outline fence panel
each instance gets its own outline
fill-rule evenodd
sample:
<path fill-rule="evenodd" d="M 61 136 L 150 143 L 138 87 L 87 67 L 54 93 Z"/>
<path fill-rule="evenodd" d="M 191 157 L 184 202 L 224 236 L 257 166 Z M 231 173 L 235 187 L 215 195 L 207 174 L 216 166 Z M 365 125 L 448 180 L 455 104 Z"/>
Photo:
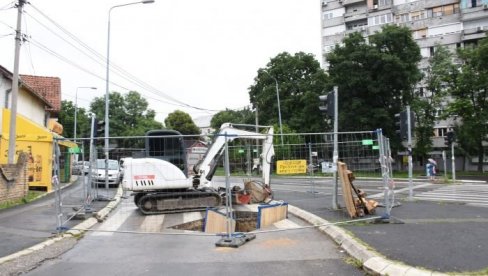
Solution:
<path fill-rule="evenodd" d="M 80 195 L 72 196 L 59 189 L 60 199 L 58 216 L 68 221 L 74 210 L 96 212 L 116 195 L 119 181 L 124 177 L 140 177 L 139 185 L 149 185 L 153 173 L 148 172 L 160 170 L 166 179 L 179 179 L 180 184 L 192 183 L 197 165 L 203 159 L 208 148 L 217 137 L 212 135 L 192 136 L 168 132 L 151 132 L 149 136 L 131 137 L 110 137 L 108 152 L 104 147 L 104 138 L 95 138 L 90 146 L 90 140 L 77 138 L 79 143 L 85 150 L 76 157 L 80 160 L 90 160 L 91 169 L 87 175 L 80 175 L 77 184 L 81 188 L 71 191 Z M 271 178 L 270 185 L 275 202 L 284 202 L 319 215 L 325 215 L 335 221 L 345 221 L 350 219 L 345 207 L 340 186 L 334 170 L 334 133 L 311 133 L 309 134 L 286 134 L 274 136 L 274 157 L 271 161 Z M 391 161 L 379 157 L 389 155 L 389 146 L 379 131 L 338 133 L 337 147 L 338 161 L 344 162 L 356 177 L 355 186 L 367 193 L 391 195 L 386 189 L 391 178 Z M 190 234 L 205 235 L 205 210 L 184 213 L 145 215 L 140 212 L 135 203 L 140 201 L 140 197 L 135 197 L 131 191 L 125 191 L 120 205 L 98 229 L 101 233 L 117 231 L 149 234 L 176 233 L 180 230 L 191 230 Z M 265 154 L 262 142 L 266 137 L 266 133 L 261 137 L 241 135 L 233 136 L 228 143 L 228 178 L 223 158 L 217 158 L 210 163 L 215 166 L 212 181 L 208 184 L 220 193 L 224 191 L 228 182 L 234 191 L 246 190 L 245 183 L 251 180 L 257 181 L 262 180 L 263 168 L 261 157 Z M 125 162 L 147 157 L 165 160 L 173 164 L 162 169 L 156 168 L 131 166 L 132 172 L 122 168 L 113 182 L 105 180 L 105 165 L 106 151 L 109 159 L 123 167 Z M 232 217 L 236 220 L 236 229 L 253 229 L 253 223 L 257 223 L 257 218 L 253 217 L 254 211 L 252 205 L 236 206 Z M 174 187 L 167 190 L 166 196 L 181 192 L 187 186 Z M 336 199 L 339 209 L 333 208 Z M 58 225 L 74 225 L 73 222 Z M 207 182 L 203 179 L 198 180 L 202 183 Z"/>

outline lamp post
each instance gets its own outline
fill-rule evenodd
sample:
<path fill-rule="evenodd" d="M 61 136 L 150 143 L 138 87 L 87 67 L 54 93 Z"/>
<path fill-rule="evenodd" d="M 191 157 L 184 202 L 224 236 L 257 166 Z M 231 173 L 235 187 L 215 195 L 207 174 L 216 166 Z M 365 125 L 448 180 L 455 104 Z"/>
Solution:
<path fill-rule="evenodd" d="M 105 181 L 106 187 L 108 190 L 108 162 L 109 156 L 108 152 L 109 148 L 109 81 L 110 49 L 110 23 L 111 13 L 113 9 L 126 6 L 138 4 L 147 4 L 154 3 L 154 0 L 141 0 L 143 1 L 132 2 L 113 6 L 109 9 L 108 16 L 108 20 L 107 43 L 106 66 L 106 83 L 105 106 L 105 139 L 104 143 L 105 165 Z"/>
<path fill-rule="evenodd" d="M 76 144 L 77 134 L 77 109 L 78 111 L 77 102 L 77 98 L 78 90 L 81 89 L 90 89 L 95 90 L 98 88 L 94 87 L 89 87 L 83 86 L 85 87 L 77 87 L 75 94 L 75 105 L 74 122 L 74 141 Z"/>
<path fill-rule="evenodd" d="M 283 139 L 282 124 L 281 113 L 280 104 L 279 91 L 279 87 L 277 79 L 273 76 L 267 71 L 265 70 L 263 70 L 261 71 L 269 75 L 275 82 L 275 86 L 277 101 L 278 108 L 279 124 L 280 130 L 281 144 L 283 147 Z"/>

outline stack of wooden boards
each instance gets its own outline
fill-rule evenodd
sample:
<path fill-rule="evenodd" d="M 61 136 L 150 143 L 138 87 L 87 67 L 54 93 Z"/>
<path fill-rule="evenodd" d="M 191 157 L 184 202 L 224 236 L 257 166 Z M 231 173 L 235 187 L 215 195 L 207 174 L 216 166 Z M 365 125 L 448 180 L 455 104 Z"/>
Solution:
<path fill-rule="evenodd" d="M 347 211 L 351 218 L 361 217 L 370 214 L 374 214 L 375 209 L 378 205 L 378 202 L 371 200 L 367 200 L 364 192 L 354 186 L 353 182 L 355 178 L 352 172 L 347 169 L 347 165 L 342 162 L 338 162 L 338 172 L 341 183 L 343 197 L 346 207 Z"/>

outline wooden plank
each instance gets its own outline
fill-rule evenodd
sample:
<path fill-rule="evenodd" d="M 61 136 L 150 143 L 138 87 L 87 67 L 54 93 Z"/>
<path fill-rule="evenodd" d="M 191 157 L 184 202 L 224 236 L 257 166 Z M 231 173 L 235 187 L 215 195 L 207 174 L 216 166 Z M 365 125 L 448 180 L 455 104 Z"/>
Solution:
<path fill-rule="evenodd" d="M 205 223 L 205 227 L 204 232 L 207 233 L 227 233 L 228 229 L 227 228 L 228 224 L 227 223 L 227 219 L 226 215 L 216 211 L 217 210 L 208 209 L 206 214 Z M 231 232 L 235 232 L 236 223 L 235 220 L 232 220 L 231 225 Z"/>
<path fill-rule="evenodd" d="M 271 225 L 272 225 L 277 222 L 283 220 L 287 218 L 288 208 L 288 204 L 278 204 L 276 205 L 267 205 L 259 206 L 258 209 L 258 222 L 257 227 L 258 229 L 264 227 Z"/>
<path fill-rule="evenodd" d="M 344 202 L 345 202 L 347 211 L 351 218 L 353 218 L 357 217 L 357 212 L 353 197 L 350 181 L 349 177 L 350 171 L 347 170 L 347 166 L 346 164 L 342 162 L 338 162 L 338 171 L 341 182 L 342 191 Z"/>

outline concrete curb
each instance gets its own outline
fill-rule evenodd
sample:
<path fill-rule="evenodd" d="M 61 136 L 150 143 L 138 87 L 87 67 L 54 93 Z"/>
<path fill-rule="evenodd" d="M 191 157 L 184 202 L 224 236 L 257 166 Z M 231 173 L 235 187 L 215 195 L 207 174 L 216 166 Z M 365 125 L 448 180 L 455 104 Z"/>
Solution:
<path fill-rule="evenodd" d="M 91 217 L 78 224 L 71 229 L 58 236 L 48 239 L 40 243 L 23 250 L 17 252 L 7 256 L 0 258 L 0 265 L 5 263 L 27 255 L 34 254 L 39 251 L 44 249 L 60 241 L 65 238 L 69 237 L 78 236 L 82 234 L 87 230 L 94 226 L 100 221 L 104 220 L 109 213 L 120 203 L 123 192 L 121 185 L 119 187 L 113 201 L 112 201 L 105 207 L 96 213 L 95 217 Z"/>
<path fill-rule="evenodd" d="M 387 259 L 359 242 L 345 230 L 335 225 L 325 225 L 331 223 L 320 217 L 291 205 L 288 205 L 288 211 L 292 214 L 314 225 L 323 225 L 325 226 L 318 227 L 318 229 L 329 236 L 351 256 L 361 261 L 365 270 L 380 275 L 440 275 L 448 275 L 443 273 L 417 268 L 400 263 L 400 262 Z"/>

